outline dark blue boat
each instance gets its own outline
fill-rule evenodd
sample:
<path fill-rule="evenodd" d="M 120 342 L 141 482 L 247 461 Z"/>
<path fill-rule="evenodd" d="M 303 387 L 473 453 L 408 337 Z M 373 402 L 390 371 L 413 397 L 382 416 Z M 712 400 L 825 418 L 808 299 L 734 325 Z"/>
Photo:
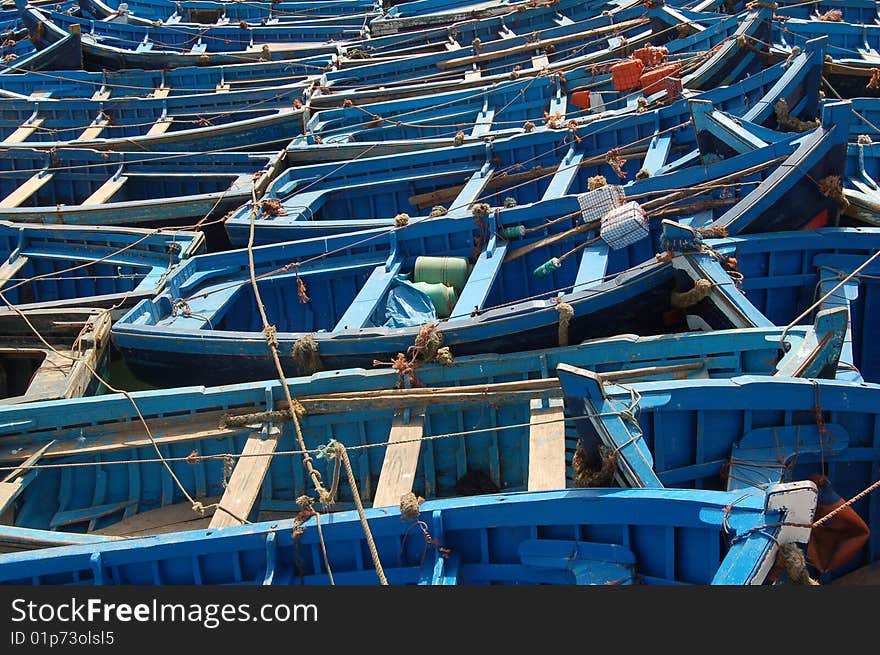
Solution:
<path fill-rule="evenodd" d="M 334 437 L 348 448 L 363 451 L 351 462 L 363 502 L 375 508 L 395 503 L 408 490 L 430 499 L 470 493 L 558 489 L 572 486 L 571 451 L 566 452 L 566 435 L 573 436 L 573 425 L 564 415 L 555 367 L 564 361 L 591 368 L 614 380 L 694 379 L 755 374 L 782 376 L 834 376 L 846 326 L 845 309 L 821 313 L 814 327 L 797 327 L 783 337 L 781 328 L 734 330 L 641 338 L 627 335 L 542 351 L 457 358 L 453 363 L 421 365 L 403 377 L 391 367 L 337 371 L 288 380 L 289 390 L 306 411 L 299 419 L 306 448 L 318 450 Z M 0 410 L 0 467 L 30 463 L 0 510 L 16 528 L 94 534 L 131 535 L 196 527 L 227 516 L 213 508 L 216 501 L 226 506 L 236 494 L 219 500 L 233 483 L 241 468 L 247 469 L 253 459 L 240 459 L 239 468 L 227 469 L 235 455 L 268 445 L 277 455 L 265 464 L 258 495 L 235 513 L 255 520 L 273 512 L 296 512 L 295 499 L 309 491 L 309 481 L 294 454 L 299 448 L 281 383 L 266 381 L 213 388 L 183 388 L 109 395 L 61 404 L 50 402 Z M 404 463 L 394 458 L 402 447 L 388 447 L 402 435 L 422 443 L 408 446 Z M 340 487 L 335 506 L 352 507 L 351 489 Z M 204 517 L 192 513 L 186 494 L 209 508 Z M 143 417 L 166 461 L 162 464 L 138 417 Z M 318 459 L 316 465 L 326 479 L 333 479 L 332 462 Z M 180 484 L 173 485 L 166 463 Z"/>
<path fill-rule="evenodd" d="M 880 461 L 876 447 L 880 414 L 880 386 L 866 383 L 751 377 L 681 383 L 672 381 L 628 385 L 624 388 L 603 385 L 600 377 L 577 368 L 558 368 L 569 412 L 586 417 L 577 422 L 585 456 L 593 467 L 605 448 L 617 454 L 617 477 L 625 486 L 716 489 L 749 493 L 750 489 L 771 487 L 782 480 L 817 480 L 820 486 L 819 512 L 823 515 L 871 486 L 877 480 Z M 814 525 L 815 550 L 806 550 L 813 574 L 822 582 L 831 582 L 861 567 L 869 567 L 880 559 L 880 504 L 877 493 L 865 495 L 850 506 L 856 516 L 841 514 L 830 530 L 837 533 L 836 538 Z"/>
<path fill-rule="evenodd" d="M 107 152 L 70 148 L 54 151 L 11 148 L 0 152 L 0 219 L 18 222 L 105 226 L 115 225 L 188 226 L 219 217 L 256 194 L 261 194 L 274 174 L 281 153 L 179 153 Z"/>
<path fill-rule="evenodd" d="M 50 226 L 29 224 L 15 224 L 3 221 L 0 225 L 0 254 L 4 259 L 0 272 L 0 292 L 5 300 L 3 312 L 13 311 L 8 305 L 23 309 L 51 309 L 81 307 L 112 308 L 117 316 L 140 299 L 151 297 L 163 288 L 167 277 L 178 265 L 193 255 L 204 251 L 204 235 L 200 232 L 171 232 L 165 233 L 123 228 Z"/>
<path fill-rule="evenodd" d="M 808 483 L 743 494 L 694 490 L 638 489 L 605 489 L 494 495 L 425 502 L 420 506 L 419 521 L 403 520 L 399 509 L 367 510 L 366 517 L 387 584 L 662 584 L 764 584 L 780 546 L 803 539 L 803 530 L 789 526 L 811 520 L 816 501 L 816 486 Z M 1 582 L 34 585 L 205 584 L 330 584 L 331 572 L 334 584 L 377 584 L 379 580 L 357 512 L 349 511 L 321 518 L 321 540 L 314 520 L 288 519 L 217 530 L 181 532 L 163 536 L 94 543 L 0 556 Z M 321 555 L 321 542 L 327 546 L 329 571 Z"/>

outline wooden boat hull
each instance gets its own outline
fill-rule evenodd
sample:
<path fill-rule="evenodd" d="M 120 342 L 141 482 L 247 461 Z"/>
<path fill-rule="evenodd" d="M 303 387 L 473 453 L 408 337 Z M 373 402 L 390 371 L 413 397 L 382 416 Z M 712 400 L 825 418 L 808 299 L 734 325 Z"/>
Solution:
<path fill-rule="evenodd" d="M 589 415 L 630 403 L 631 393 L 638 394 L 638 418 L 628 426 L 615 415 L 606 420 L 580 420 L 579 433 L 586 448 L 621 445 L 619 478 L 625 485 L 737 489 L 742 492 L 780 480 L 805 480 L 816 474 L 825 475 L 837 493 L 849 500 L 876 481 L 879 462 L 876 448 L 880 386 L 871 384 L 750 377 L 719 381 L 703 381 L 685 386 L 675 382 L 636 384 L 625 389 L 611 388 L 603 395 L 592 376 L 576 369 L 559 370 L 570 412 Z M 822 582 L 830 582 L 855 569 L 880 559 L 877 496 L 869 494 L 851 506 L 870 528 L 870 536 L 850 560 L 832 570 L 812 573 Z"/>
<path fill-rule="evenodd" d="M 424 503 L 420 508 L 426 530 L 450 553 L 448 557 L 438 549 L 425 551 L 423 539 L 408 539 L 401 551 L 404 536 L 412 526 L 395 508 L 367 511 L 367 519 L 389 584 L 492 584 L 516 583 L 607 584 L 689 582 L 699 584 L 762 584 L 775 558 L 778 543 L 786 544 L 802 535 L 782 525 L 810 519 L 816 500 L 815 486 L 772 488 L 769 497 L 761 492 L 737 501 L 735 494 L 689 490 L 575 490 L 529 494 L 510 494 Z M 164 536 L 66 547 L 0 556 L 0 581 L 37 584 L 43 581 L 59 584 L 329 584 L 319 553 L 319 539 L 311 518 L 303 524 L 304 532 L 294 541 L 294 518 L 221 530 L 182 532 Z M 323 518 L 322 533 L 330 554 L 363 549 L 364 537 L 356 511 Z M 378 581 L 369 558 L 330 558 L 335 584 L 374 584 Z M 575 575 L 569 557 L 555 563 L 550 553 L 573 548 L 584 552 L 588 573 Z M 590 568 L 592 551 L 622 551 L 623 566 Z M 585 544 L 548 537 L 528 538 L 538 524 L 547 535 L 572 535 L 572 527 Z M 687 554 L 688 566 L 673 567 L 679 547 Z M 487 543 L 503 543 L 505 548 L 479 548 Z M 762 526 L 772 537 L 756 533 Z M 615 545 L 627 534 L 624 547 Z M 487 540 L 490 532 L 500 540 Z"/>

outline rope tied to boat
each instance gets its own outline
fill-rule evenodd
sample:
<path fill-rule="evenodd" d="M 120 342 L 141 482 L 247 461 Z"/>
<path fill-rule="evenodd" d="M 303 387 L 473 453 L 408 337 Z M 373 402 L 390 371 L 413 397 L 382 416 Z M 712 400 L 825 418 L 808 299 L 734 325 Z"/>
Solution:
<path fill-rule="evenodd" d="M 417 496 L 411 491 L 402 495 L 400 501 L 400 512 L 402 520 L 410 521 L 417 520 L 420 515 L 420 504 L 425 500 L 422 498 Z"/>
<path fill-rule="evenodd" d="M 440 205 L 435 205 L 431 210 L 428 217 L 434 218 L 439 217 L 445 215 L 448 211 L 444 206 Z"/>
<path fill-rule="evenodd" d="M 868 82 L 866 86 L 867 89 L 880 89 L 880 68 L 873 68 L 871 77 Z"/>
<path fill-rule="evenodd" d="M 625 165 L 626 161 L 620 154 L 620 150 L 617 148 L 613 148 L 606 153 L 605 157 L 605 161 L 618 176 L 621 180 L 626 179 L 627 175 L 625 171 L 621 168 Z"/>
<path fill-rule="evenodd" d="M 277 337 L 277 328 L 273 325 L 266 325 L 262 331 L 262 333 L 265 337 L 268 344 L 272 347 L 277 347 L 279 344 Z"/>
<path fill-rule="evenodd" d="M 464 131 L 459 130 L 455 135 L 453 141 L 455 146 L 459 146 L 463 144 L 465 137 Z"/>
<path fill-rule="evenodd" d="M 302 559 L 300 555 L 299 546 L 300 540 L 305 531 L 302 525 L 310 518 L 314 516 L 325 565 L 328 575 L 330 584 L 335 586 L 335 581 L 331 569 L 320 522 L 320 515 L 314 507 L 314 499 L 307 495 L 303 494 L 295 500 L 301 509 L 294 518 L 292 533 L 296 549 L 296 563 L 301 576 L 304 576 L 304 568 Z"/>
<path fill-rule="evenodd" d="M 790 580 L 796 584 L 808 586 L 817 586 L 820 584 L 810 576 L 806 566 L 806 558 L 801 548 L 795 543 L 789 543 L 781 546 L 777 552 L 777 562 L 783 566 Z"/>
<path fill-rule="evenodd" d="M 345 470 L 364 533 L 377 575 L 381 585 L 389 585 L 385 575 L 371 531 L 368 524 L 359 492 L 357 482 L 345 446 L 334 439 L 329 442 L 324 452 L 326 458 L 335 458 L 341 461 Z"/>
<path fill-rule="evenodd" d="M 641 168 L 636 175 L 636 179 L 639 180 L 643 179 L 647 179 L 651 177 L 651 175 L 650 171 L 646 168 Z"/>
<path fill-rule="evenodd" d="M 299 374 L 302 375 L 311 375 L 325 369 L 319 353 L 319 348 L 313 334 L 304 334 L 295 341 L 292 351 L 292 358 Z"/>
<path fill-rule="evenodd" d="M 781 128 L 789 129 L 798 132 L 802 132 L 817 128 L 821 123 L 818 119 L 810 121 L 805 121 L 795 117 L 791 116 L 789 107 L 785 98 L 780 98 L 774 106 L 774 112 L 778 123 Z"/>
<path fill-rule="evenodd" d="M 491 210 L 491 206 L 487 203 L 476 203 L 471 207 L 471 211 L 474 219 L 480 220 L 488 216 Z"/>
<path fill-rule="evenodd" d="M 869 135 L 865 134 L 862 134 L 857 137 L 857 145 L 871 145 L 872 141 Z"/>
<path fill-rule="evenodd" d="M 598 446 L 599 459 L 598 466 L 591 465 L 583 440 L 579 439 L 572 461 L 573 477 L 574 486 L 583 488 L 590 487 L 606 487 L 611 486 L 617 471 L 617 451 L 602 445 Z"/>
<path fill-rule="evenodd" d="M 556 309 L 558 313 L 558 343 L 560 347 L 569 345 L 569 326 L 574 314 L 574 309 L 572 305 L 562 301 L 561 297 L 556 297 L 557 304 Z"/>
<path fill-rule="evenodd" d="M 524 132 L 528 133 L 532 132 L 535 128 L 536 126 L 534 122 L 530 121 L 526 121 L 523 126 Z"/>
<path fill-rule="evenodd" d="M 286 209 L 282 206 L 280 198 L 267 198 L 260 201 L 258 204 L 260 211 L 266 216 L 273 217 L 284 216 L 288 215 Z"/>
<path fill-rule="evenodd" d="M 503 204 L 504 208 L 511 208 L 516 207 L 517 203 L 516 199 L 513 197 L 509 196 L 504 198 Z"/>
<path fill-rule="evenodd" d="M 710 295 L 713 285 L 711 281 L 705 278 L 701 278 L 696 280 L 693 288 L 683 292 L 672 290 L 670 302 L 672 307 L 679 309 L 687 308 L 697 304 Z"/>
<path fill-rule="evenodd" d="M 410 216 L 406 213 L 400 213 L 395 216 L 394 222 L 396 227 L 400 228 L 404 227 L 408 225 L 410 220 Z"/>
<path fill-rule="evenodd" d="M 222 485 L 225 490 L 228 487 L 229 481 L 231 477 L 235 463 L 234 458 L 229 454 L 225 454 L 223 460 L 223 472 Z"/>
<path fill-rule="evenodd" d="M 607 181 L 605 177 L 601 175 L 597 175 L 588 178 L 588 191 L 593 191 L 606 185 Z"/>
<path fill-rule="evenodd" d="M 817 18 L 819 21 L 834 22 L 842 22 L 843 20 L 842 11 L 838 9 L 831 9 L 823 13 L 818 15 Z"/>

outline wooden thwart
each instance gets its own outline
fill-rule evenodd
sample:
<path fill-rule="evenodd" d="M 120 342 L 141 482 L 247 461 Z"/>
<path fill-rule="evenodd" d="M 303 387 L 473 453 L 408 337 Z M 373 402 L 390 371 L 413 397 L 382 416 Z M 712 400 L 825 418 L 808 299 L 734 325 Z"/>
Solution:
<path fill-rule="evenodd" d="M 83 205 L 94 205 L 103 204 L 109 201 L 124 185 L 127 181 L 128 177 L 121 175 L 109 179 L 90 196 L 82 202 Z"/>
<path fill-rule="evenodd" d="M 424 426 L 424 412 L 413 411 L 409 423 L 405 422 L 402 413 L 394 416 L 383 463 L 373 502 L 373 507 L 398 506 L 402 495 L 411 491 L 416 473 Z"/>
<path fill-rule="evenodd" d="M 280 431 L 263 438 L 261 431 L 253 433 L 246 443 L 242 455 L 236 463 L 225 491 L 210 524 L 210 529 L 241 525 L 241 521 L 233 517 L 246 519 L 255 503 L 278 442 Z"/>
<path fill-rule="evenodd" d="M 545 408 L 533 407 L 530 412 L 528 491 L 535 491 L 564 489 L 566 485 L 565 474 L 565 433 L 563 405 L 555 405 Z"/>
<path fill-rule="evenodd" d="M 9 136 L 3 140 L 7 143 L 19 143 L 23 142 L 33 134 L 44 122 L 45 118 L 38 118 L 30 122 L 26 123 L 17 129 Z"/>
<path fill-rule="evenodd" d="M 6 209 L 19 207 L 41 188 L 52 179 L 54 174 L 41 171 L 35 174 L 0 201 L 0 208 Z"/>

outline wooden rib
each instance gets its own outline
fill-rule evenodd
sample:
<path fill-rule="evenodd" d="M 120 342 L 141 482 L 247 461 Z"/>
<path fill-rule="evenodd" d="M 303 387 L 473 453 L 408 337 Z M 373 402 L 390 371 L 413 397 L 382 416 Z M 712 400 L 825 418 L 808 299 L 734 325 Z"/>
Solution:
<path fill-rule="evenodd" d="M 109 99 L 112 93 L 108 90 L 100 89 L 93 94 L 90 99 L 100 101 Z"/>
<path fill-rule="evenodd" d="M 424 426 L 424 413 L 413 411 L 410 422 L 406 423 L 402 414 L 394 415 L 382 467 L 373 502 L 373 507 L 398 506 L 402 495 L 411 491 L 417 467 Z"/>
<path fill-rule="evenodd" d="M 22 125 L 4 140 L 7 143 L 20 143 L 25 141 L 29 137 L 44 123 L 45 119 L 43 118 L 38 118 L 33 121 Z"/>
<path fill-rule="evenodd" d="M 264 479 L 272 460 L 272 456 L 277 446 L 279 432 L 264 438 L 261 432 L 255 432 L 248 439 L 242 453 L 244 457 L 239 458 L 217 509 L 210 523 L 210 529 L 241 525 L 242 523 L 236 517 L 246 520 L 258 496 Z"/>
<path fill-rule="evenodd" d="M 566 487 L 565 475 L 565 431 L 563 407 L 559 405 L 546 408 L 533 407 L 530 412 L 528 491 L 536 491 L 562 489 Z"/>
<path fill-rule="evenodd" d="M 161 87 L 156 89 L 152 92 L 152 97 L 157 98 L 166 98 L 170 92 L 170 88 L 165 87 Z"/>
<path fill-rule="evenodd" d="M 53 178 L 54 174 L 41 171 L 35 174 L 20 185 L 13 191 L 0 201 L 0 208 L 6 209 L 19 207 L 29 198 Z"/>
<path fill-rule="evenodd" d="M 82 203 L 82 205 L 96 205 L 103 204 L 110 200 L 124 185 L 128 178 L 122 174 L 108 180 L 85 200 Z"/>

